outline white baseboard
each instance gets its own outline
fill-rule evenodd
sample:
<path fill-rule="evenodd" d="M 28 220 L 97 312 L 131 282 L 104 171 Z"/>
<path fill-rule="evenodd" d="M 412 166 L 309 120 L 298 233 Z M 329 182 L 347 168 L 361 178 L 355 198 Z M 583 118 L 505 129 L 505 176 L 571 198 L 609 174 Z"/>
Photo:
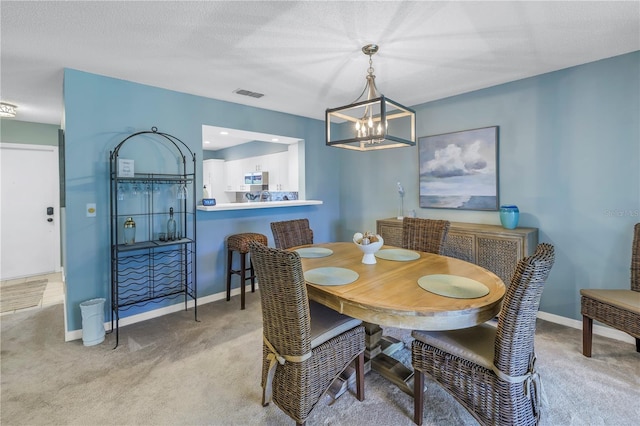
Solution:
<path fill-rule="evenodd" d="M 179 303 L 154 310 L 119 319 L 119 326 L 122 327 L 166 315 L 172 313 L 184 310 L 184 302 L 179 302 Z M 198 298 L 198 306 L 224 299 L 226 299 L 226 290 L 215 294 Z M 79 329 L 65 332 L 65 341 L 69 341 L 82 339 L 82 329 Z M 231 290 L 231 296 L 240 295 L 240 288 L 236 288 Z M 104 325 L 106 331 L 111 330 L 111 321 L 106 321 Z M 187 303 L 187 308 L 191 308 L 195 305 L 193 300 L 189 300 Z M 250 283 L 245 289 L 247 292 L 251 291 Z M 256 283 L 256 289 L 258 289 L 258 285 Z M 66 315 L 65 317 L 65 324 L 66 322 Z"/>
<path fill-rule="evenodd" d="M 609 327 L 593 324 L 593 334 L 622 341 L 636 345 L 635 344 L 635 338 L 621 331 Z M 582 320 L 576 320 L 552 314 L 539 311 L 537 317 L 541 319 L 562 325 L 577 329 L 582 330 Z"/>
<path fill-rule="evenodd" d="M 151 319 L 179 311 L 184 310 L 184 303 L 182 302 L 176 304 L 124 318 L 119 321 L 120 327 Z M 602 326 L 594 324 L 593 329 L 593 334 L 614 339 L 633 344 L 635 344 L 635 340 L 632 336 L 620 331 L 606 326 Z M 582 321 L 568 318 L 557 315 L 539 311 L 537 317 L 544 320 L 577 329 L 582 330 Z M 207 296 L 198 298 L 198 306 L 224 299 L 226 298 L 226 291 Z M 82 329 L 65 332 L 65 341 L 77 340 L 82 338 Z M 236 288 L 231 291 L 231 296 L 240 295 L 240 288 Z M 111 330 L 111 322 L 109 321 L 104 323 L 105 330 Z M 187 304 L 188 308 L 192 308 L 195 302 L 191 299 Z M 246 291 L 251 291 L 249 284 L 245 288 Z M 65 330 L 66 328 L 66 314 L 65 316 Z M 257 283 L 255 289 L 259 288 Z"/>

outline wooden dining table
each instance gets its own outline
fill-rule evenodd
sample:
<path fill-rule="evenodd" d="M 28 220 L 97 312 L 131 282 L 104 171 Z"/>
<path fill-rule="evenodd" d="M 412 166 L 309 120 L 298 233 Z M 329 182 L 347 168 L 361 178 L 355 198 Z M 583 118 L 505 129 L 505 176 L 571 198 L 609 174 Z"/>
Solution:
<path fill-rule="evenodd" d="M 339 312 L 361 320 L 365 323 L 367 338 L 367 357 L 372 361 L 371 367 L 398 384 L 403 391 L 412 395 L 412 371 L 402 366 L 389 355 L 398 348 L 397 341 L 383 341 L 380 326 L 434 331 L 467 328 L 493 319 L 498 315 L 505 292 L 505 284 L 497 275 L 477 265 L 455 258 L 423 252 L 404 251 L 411 259 L 393 260 L 377 257 L 385 253 L 402 252 L 398 247 L 383 246 L 377 254 L 374 264 L 363 264 L 363 252 L 352 242 L 335 242 L 290 248 L 301 253 L 302 266 L 307 283 L 308 297 Z M 420 286 L 418 282 L 428 276 L 433 276 L 456 279 L 486 286 L 487 294 L 477 297 L 454 297 L 437 294 Z M 352 282 L 342 285 L 327 285 L 310 282 L 307 274 L 327 268 L 345 270 L 357 278 Z M 325 251 L 324 255 L 307 257 L 303 254 L 310 249 Z"/>

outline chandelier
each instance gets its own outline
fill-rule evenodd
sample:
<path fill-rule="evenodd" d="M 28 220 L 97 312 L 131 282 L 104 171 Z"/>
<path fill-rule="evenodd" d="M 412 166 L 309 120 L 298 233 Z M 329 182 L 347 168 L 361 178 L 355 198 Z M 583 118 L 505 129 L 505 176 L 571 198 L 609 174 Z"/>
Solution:
<path fill-rule="evenodd" d="M 411 146 L 415 146 L 416 142 L 415 131 L 415 111 L 391 100 L 378 92 L 375 82 L 374 70 L 372 64 L 372 56 L 378 51 L 379 47 L 373 43 L 362 47 L 362 52 L 369 57 L 369 65 L 365 88 L 357 99 L 349 105 L 326 110 L 326 145 L 360 151 L 364 151 Z"/>

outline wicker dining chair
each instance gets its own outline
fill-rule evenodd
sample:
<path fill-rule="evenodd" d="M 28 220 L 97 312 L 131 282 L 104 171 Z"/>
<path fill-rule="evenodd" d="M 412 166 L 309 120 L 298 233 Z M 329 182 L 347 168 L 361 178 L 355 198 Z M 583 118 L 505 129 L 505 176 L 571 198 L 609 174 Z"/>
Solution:
<path fill-rule="evenodd" d="M 437 254 L 443 254 L 444 245 L 450 225 L 450 221 L 419 218 L 413 218 L 405 217 L 403 220 L 403 228 L 402 235 L 403 243 L 403 248 Z"/>
<path fill-rule="evenodd" d="M 302 245 L 313 244 L 313 232 L 310 227 L 308 219 L 307 218 L 276 222 L 271 222 L 271 228 L 273 235 L 276 248 L 285 249 Z"/>
<path fill-rule="evenodd" d="M 535 365 L 534 337 L 536 325 L 536 317 L 543 288 L 554 261 L 554 246 L 541 242 L 532 256 L 520 260 L 503 301 L 502 310 L 496 327 L 487 323 L 465 329 L 439 332 L 413 331 L 412 362 L 414 369 L 414 422 L 421 426 L 423 418 L 425 373 L 431 377 L 461 403 L 481 425 L 533 425 L 538 423 L 540 411 L 540 380 Z"/>
<path fill-rule="evenodd" d="M 334 380 L 355 360 L 356 380 L 356 396 L 359 401 L 364 401 L 364 366 L 365 330 L 361 321 L 339 313 L 315 302 L 309 301 L 300 256 L 295 252 L 271 248 L 254 241 L 249 246 L 259 284 L 262 305 L 263 329 L 262 404 L 266 406 L 271 400 L 299 425 L 303 424 Z"/>
<path fill-rule="evenodd" d="M 634 227 L 634 234 L 632 246 L 631 267 L 631 278 L 630 289 L 581 289 L 581 311 L 583 318 L 583 355 L 591 358 L 592 350 L 592 339 L 593 319 L 635 337 L 636 351 L 640 353 L 640 223 L 636 223 Z"/>

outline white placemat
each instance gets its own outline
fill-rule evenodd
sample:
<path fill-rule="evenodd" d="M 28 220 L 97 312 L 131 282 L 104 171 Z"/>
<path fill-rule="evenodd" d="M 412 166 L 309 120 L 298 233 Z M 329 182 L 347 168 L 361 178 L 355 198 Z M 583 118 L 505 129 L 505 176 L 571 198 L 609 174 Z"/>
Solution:
<path fill-rule="evenodd" d="M 417 252 L 405 249 L 382 249 L 375 253 L 375 257 L 382 259 L 396 261 L 408 261 L 415 260 L 420 258 L 420 254 Z"/>
<path fill-rule="evenodd" d="M 332 286 L 348 284 L 357 280 L 359 276 L 358 273 L 349 269 L 336 267 L 321 267 L 304 272 L 305 280 L 314 284 Z"/>
<path fill-rule="evenodd" d="M 433 274 L 424 276 L 418 279 L 418 285 L 422 288 L 430 292 L 443 296 L 454 298 L 478 298 L 484 296 L 489 293 L 489 288 L 485 285 L 475 280 L 460 276 L 440 274 Z"/>
<path fill-rule="evenodd" d="M 307 247 L 294 250 L 303 258 L 316 258 L 329 256 L 334 253 L 331 249 L 319 247 Z"/>

